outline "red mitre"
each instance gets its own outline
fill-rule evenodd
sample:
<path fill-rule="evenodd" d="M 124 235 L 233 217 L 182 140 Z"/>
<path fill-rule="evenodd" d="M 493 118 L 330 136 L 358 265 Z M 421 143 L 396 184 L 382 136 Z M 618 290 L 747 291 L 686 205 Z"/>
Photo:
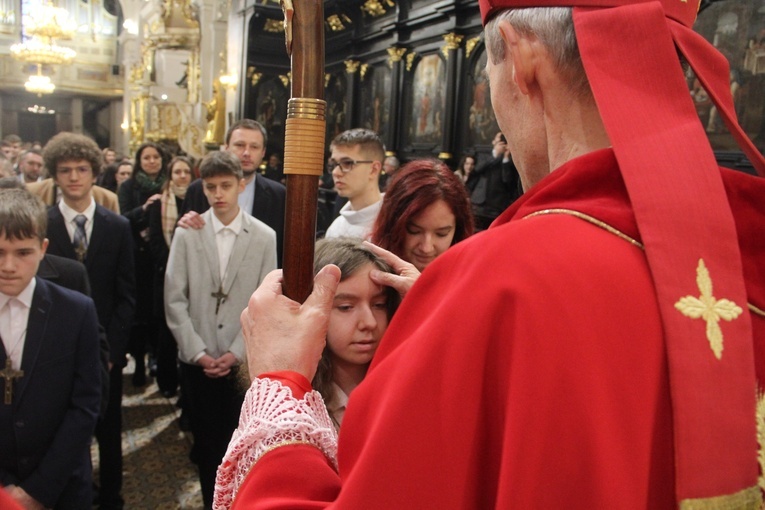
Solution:
<path fill-rule="evenodd" d="M 757 455 L 753 337 L 736 228 L 713 151 L 693 105 L 676 50 L 684 54 L 733 135 L 760 175 L 765 175 L 765 160 L 738 125 L 730 91 L 728 61 L 692 29 L 701 0 L 478 0 L 484 24 L 502 9 L 532 7 L 573 7 L 573 19 L 583 65 L 628 190 L 655 286 L 666 337 L 675 438 L 676 497 L 680 508 L 758 508 L 763 498 L 757 486 L 759 470 Z"/>
<path fill-rule="evenodd" d="M 531 0 L 479 0 L 482 19 L 484 25 L 497 11 L 509 8 L 542 7 L 615 7 L 645 2 L 658 1 L 656 0 L 539 0 L 535 2 Z M 700 5 L 700 0 L 662 0 L 662 4 L 666 16 L 675 20 L 688 27 L 694 24 Z"/>

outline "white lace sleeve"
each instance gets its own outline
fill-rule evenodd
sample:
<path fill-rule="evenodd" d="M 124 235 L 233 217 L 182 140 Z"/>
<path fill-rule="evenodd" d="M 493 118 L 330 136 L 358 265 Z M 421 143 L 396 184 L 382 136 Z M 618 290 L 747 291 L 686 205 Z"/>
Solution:
<path fill-rule="evenodd" d="M 308 444 L 319 448 L 336 468 L 337 435 L 320 394 L 315 391 L 308 393 L 300 400 L 293 397 L 291 389 L 277 381 L 256 378 L 247 392 L 240 416 L 239 426 L 234 432 L 225 455 L 217 473 L 213 510 L 226 510 L 230 508 L 234 498 L 252 466 L 266 453 L 278 447 L 293 444 Z"/>

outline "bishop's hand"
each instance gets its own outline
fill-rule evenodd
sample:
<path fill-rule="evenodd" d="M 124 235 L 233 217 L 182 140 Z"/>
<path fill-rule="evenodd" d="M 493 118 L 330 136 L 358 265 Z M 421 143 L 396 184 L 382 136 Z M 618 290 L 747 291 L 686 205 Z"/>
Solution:
<path fill-rule="evenodd" d="M 303 374 L 310 382 L 315 374 L 326 340 L 329 317 L 334 297 L 340 278 L 340 269 L 336 266 L 330 265 L 323 268 L 315 277 L 313 291 L 302 305 L 284 296 L 282 292 L 282 270 L 271 271 L 250 298 L 247 308 L 241 313 L 241 323 L 246 349 L 248 368 L 251 380 L 263 373 L 288 370 Z"/>
<path fill-rule="evenodd" d="M 377 284 L 391 287 L 395 289 L 403 299 L 408 292 L 420 276 L 420 271 L 412 264 L 405 261 L 393 253 L 378 246 L 368 241 L 364 241 L 363 246 L 389 264 L 395 273 L 390 273 L 374 269 L 370 273 L 370 278 Z"/>

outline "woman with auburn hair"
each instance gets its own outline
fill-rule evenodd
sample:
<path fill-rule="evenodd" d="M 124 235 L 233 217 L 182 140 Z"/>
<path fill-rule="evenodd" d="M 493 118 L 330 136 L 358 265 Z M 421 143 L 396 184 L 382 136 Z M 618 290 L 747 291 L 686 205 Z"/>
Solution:
<path fill-rule="evenodd" d="M 373 243 L 410 263 L 421 272 L 438 256 L 451 246 L 473 234 L 475 227 L 466 189 L 461 180 L 443 162 L 433 159 L 422 159 L 409 162 L 400 169 L 389 184 L 373 229 L 372 238 Z"/>

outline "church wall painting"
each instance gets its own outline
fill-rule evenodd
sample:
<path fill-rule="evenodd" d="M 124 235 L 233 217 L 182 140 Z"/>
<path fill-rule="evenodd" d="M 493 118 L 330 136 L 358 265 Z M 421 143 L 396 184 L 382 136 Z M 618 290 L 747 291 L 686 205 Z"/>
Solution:
<path fill-rule="evenodd" d="M 362 117 L 361 122 L 363 127 L 376 132 L 383 140 L 387 140 L 390 117 L 391 82 L 391 71 L 385 63 L 380 64 L 369 68 L 362 81 L 362 90 L 361 103 Z"/>
<path fill-rule="evenodd" d="M 694 29 L 720 51 L 730 62 L 730 85 L 739 122 L 761 152 L 765 149 L 765 0 L 727 0 L 714 3 L 700 13 Z M 725 126 L 714 105 L 694 74 L 689 70 L 687 78 L 690 93 L 703 126 L 714 150 L 740 150 Z"/>
<path fill-rule="evenodd" d="M 476 52 L 476 57 L 471 67 L 469 78 L 470 102 L 468 110 L 468 135 L 467 146 L 473 148 L 484 145 L 489 146 L 499 129 L 492 106 L 491 101 L 488 77 L 484 71 L 487 63 L 487 54 L 483 46 Z"/>
<path fill-rule="evenodd" d="M 443 114 L 445 110 L 446 86 L 446 66 L 439 54 L 431 54 L 423 57 L 417 65 L 412 82 L 411 97 L 411 108 L 407 109 L 409 143 L 415 145 L 435 145 L 441 142 L 443 130 Z"/>
<path fill-rule="evenodd" d="M 325 90 L 325 99 L 327 103 L 326 119 L 327 125 L 326 139 L 327 145 L 338 135 L 346 130 L 347 100 L 347 81 L 345 71 L 339 71 L 330 75 L 329 81 Z"/>
<path fill-rule="evenodd" d="M 268 134 L 268 142 L 267 153 L 276 152 L 280 154 L 283 153 L 284 135 L 287 107 L 287 102 L 289 98 L 289 91 L 279 76 L 262 77 L 257 87 L 255 119 L 265 127 Z"/>

